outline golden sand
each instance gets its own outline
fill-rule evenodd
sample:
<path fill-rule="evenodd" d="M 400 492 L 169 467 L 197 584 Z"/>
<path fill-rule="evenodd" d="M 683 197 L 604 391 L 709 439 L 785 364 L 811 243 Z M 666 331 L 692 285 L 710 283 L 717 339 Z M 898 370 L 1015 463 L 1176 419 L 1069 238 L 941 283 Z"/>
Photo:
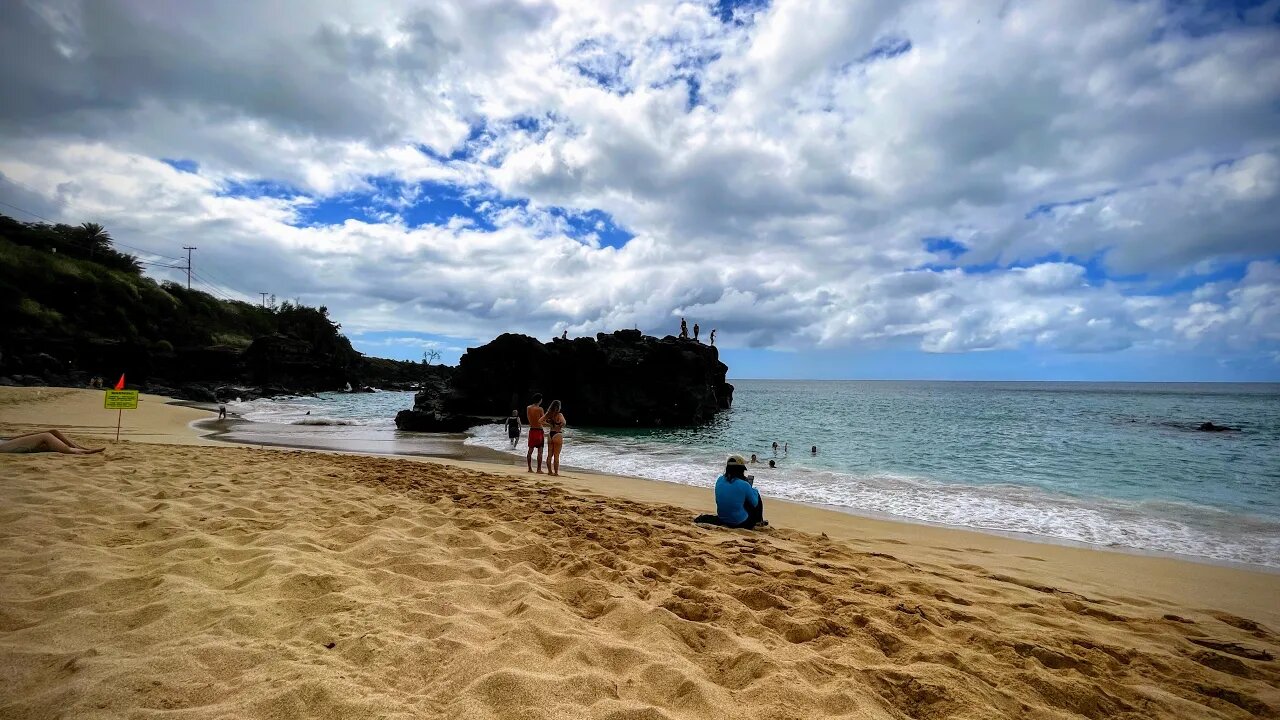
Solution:
<path fill-rule="evenodd" d="M 557 484 L 505 468 L 243 447 L 166 446 L 128 441 L 95 456 L 0 455 L 0 718 L 1093 718 L 1243 718 L 1280 716 L 1280 641 L 1275 633 L 1280 576 L 1235 568 L 1050 545 L 860 518 L 771 501 L 775 529 L 754 533 L 693 526 L 691 501 L 709 503 L 708 491 L 584 474 Z M 13 432 L 42 419 L 39 406 L 67 412 L 79 391 L 37 400 L 0 392 L 0 429 Z M 169 419 L 138 433 L 173 441 L 190 440 L 186 408 L 147 406 Z M 63 418 L 71 426 L 97 427 L 93 417 Z"/>

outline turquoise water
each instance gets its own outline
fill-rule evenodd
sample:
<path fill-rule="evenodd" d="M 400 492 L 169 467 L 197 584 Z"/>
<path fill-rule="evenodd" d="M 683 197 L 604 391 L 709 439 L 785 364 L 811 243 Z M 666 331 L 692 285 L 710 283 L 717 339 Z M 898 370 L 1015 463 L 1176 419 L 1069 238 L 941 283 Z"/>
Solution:
<path fill-rule="evenodd" d="M 757 484 L 765 494 L 877 515 L 1280 567 L 1280 385 L 1190 384 L 785 381 L 737 381 L 733 410 L 705 428 L 643 431 L 581 430 L 568 438 L 563 461 L 606 471 L 709 487 L 724 456 L 732 452 L 758 455 Z M 482 427 L 471 441 L 501 450 L 502 439 L 496 430 Z M 1206 420 L 1241 428 L 1239 433 L 1202 433 L 1193 427 Z M 775 441 L 790 448 L 775 457 L 770 445 Z M 762 464 L 775 458 L 777 470 Z"/>
<path fill-rule="evenodd" d="M 1280 567 L 1280 384 L 1182 384 L 787 381 L 736 381 L 734 409 L 703 428 L 630 431 L 575 428 L 571 406 L 563 409 L 569 422 L 563 462 L 578 467 L 710 488 L 728 453 L 757 454 L 756 485 L 768 496 L 825 505 L 857 513 L 1121 547 Z M 413 403 L 411 393 L 377 393 L 256 402 L 232 407 L 258 422 L 315 423 L 314 432 L 367 437 L 370 432 L 398 436 L 391 419 L 396 411 Z M 468 443 L 509 452 L 504 431 L 497 425 L 472 429 Z M 1192 429 L 1205 420 L 1240 428 L 1241 432 L 1205 433 Z M 772 441 L 790 448 L 773 455 Z"/>

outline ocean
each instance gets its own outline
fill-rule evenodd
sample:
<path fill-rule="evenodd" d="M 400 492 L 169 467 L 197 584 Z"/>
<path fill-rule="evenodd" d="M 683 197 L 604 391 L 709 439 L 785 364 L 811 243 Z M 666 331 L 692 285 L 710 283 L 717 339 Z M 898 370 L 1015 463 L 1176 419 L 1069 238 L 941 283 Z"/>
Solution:
<path fill-rule="evenodd" d="M 568 406 L 564 465 L 710 488 L 729 453 L 756 454 L 756 486 L 768 497 L 821 505 L 859 514 L 1144 551 L 1153 551 L 1280 568 L 1280 384 L 780 381 L 736 380 L 733 409 L 701 428 L 634 430 L 576 428 Z M 412 394 L 386 392 L 233 403 L 228 408 L 254 422 L 291 425 L 294 434 L 339 438 L 376 451 L 413 446 L 415 436 L 394 429 L 394 413 L 412 405 Z M 465 443 L 512 453 L 501 425 L 472 428 Z M 1239 432 L 1207 433 L 1194 428 L 1204 421 L 1240 428 Z"/>

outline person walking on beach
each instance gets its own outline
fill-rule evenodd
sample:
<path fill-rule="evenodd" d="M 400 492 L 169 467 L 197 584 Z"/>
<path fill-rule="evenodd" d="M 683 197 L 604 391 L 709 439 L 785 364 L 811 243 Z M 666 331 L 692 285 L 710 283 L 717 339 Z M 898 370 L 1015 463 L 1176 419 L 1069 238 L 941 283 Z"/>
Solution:
<path fill-rule="evenodd" d="M 519 439 L 521 431 L 521 426 L 518 411 L 513 409 L 510 417 L 506 421 L 506 425 L 512 448 L 515 448 Z"/>
<path fill-rule="evenodd" d="M 538 462 L 537 473 L 542 474 L 544 434 L 542 426 L 545 412 L 541 406 L 542 398 L 541 393 L 535 393 L 532 398 L 532 403 L 526 409 L 526 417 L 529 424 L 527 461 L 528 472 L 535 472 L 532 463 L 532 457 L 536 448 Z"/>
<path fill-rule="evenodd" d="M 545 417 L 544 421 L 548 429 L 548 447 L 547 468 L 550 475 L 558 476 L 563 439 L 563 433 L 566 423 L 565 418 L 561 410 L 561 401 L 556 400 L 551 403 Z"/>
<path fill-rule="evenodd" d="M 699 324 L 695 322 L 693 329 L 693 339 L 697 343 L 700 330 Z"/>
<path fill-rule="evenodd" d="M 225 404 L 219 404 L 218 420 L 226 420 L 227 415 L 226 408 Z"/>

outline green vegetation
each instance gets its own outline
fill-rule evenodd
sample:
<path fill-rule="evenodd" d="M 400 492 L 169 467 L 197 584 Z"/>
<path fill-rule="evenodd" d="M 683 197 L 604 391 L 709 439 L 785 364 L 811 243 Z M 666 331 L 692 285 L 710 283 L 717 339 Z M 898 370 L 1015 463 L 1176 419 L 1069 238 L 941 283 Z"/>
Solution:
<path fill-rule="evenodd" d="M 59 367 L 102 372 L 90 366 L 103 354 L 86 348 L 128 347 L 132 358 L 143 352 L 147 358 L 173 357 L 193 348 L 219 348 L 238 353 L 266 335 L 287 338 L 294 353 L 301 352 L 314 364 L 334 370 L 333 377 L 352 375 L 376 382 L 384 372 L 400 375 L 409 370 L 390 360 L 371 364 L 356 352 L 323 307 L 313 308 L 290 302 L 266 307 L 247 302 L 226 300 L 171 282 L 158 282 L 142 275 L 140 261 L 115 249 L 110 235 L 101 226 L 89 223 L 78 226 L 23 223 L 0 214 L 0 310 L 6 318 L 0 340 L 0 373 L 32 367 L 21 359 L 47 355 Z M 174 379 L 192 376 L 179 363 L 148 363 L 148 367 Z M 275 368 L 274 354 L 263 361 Z"/>

